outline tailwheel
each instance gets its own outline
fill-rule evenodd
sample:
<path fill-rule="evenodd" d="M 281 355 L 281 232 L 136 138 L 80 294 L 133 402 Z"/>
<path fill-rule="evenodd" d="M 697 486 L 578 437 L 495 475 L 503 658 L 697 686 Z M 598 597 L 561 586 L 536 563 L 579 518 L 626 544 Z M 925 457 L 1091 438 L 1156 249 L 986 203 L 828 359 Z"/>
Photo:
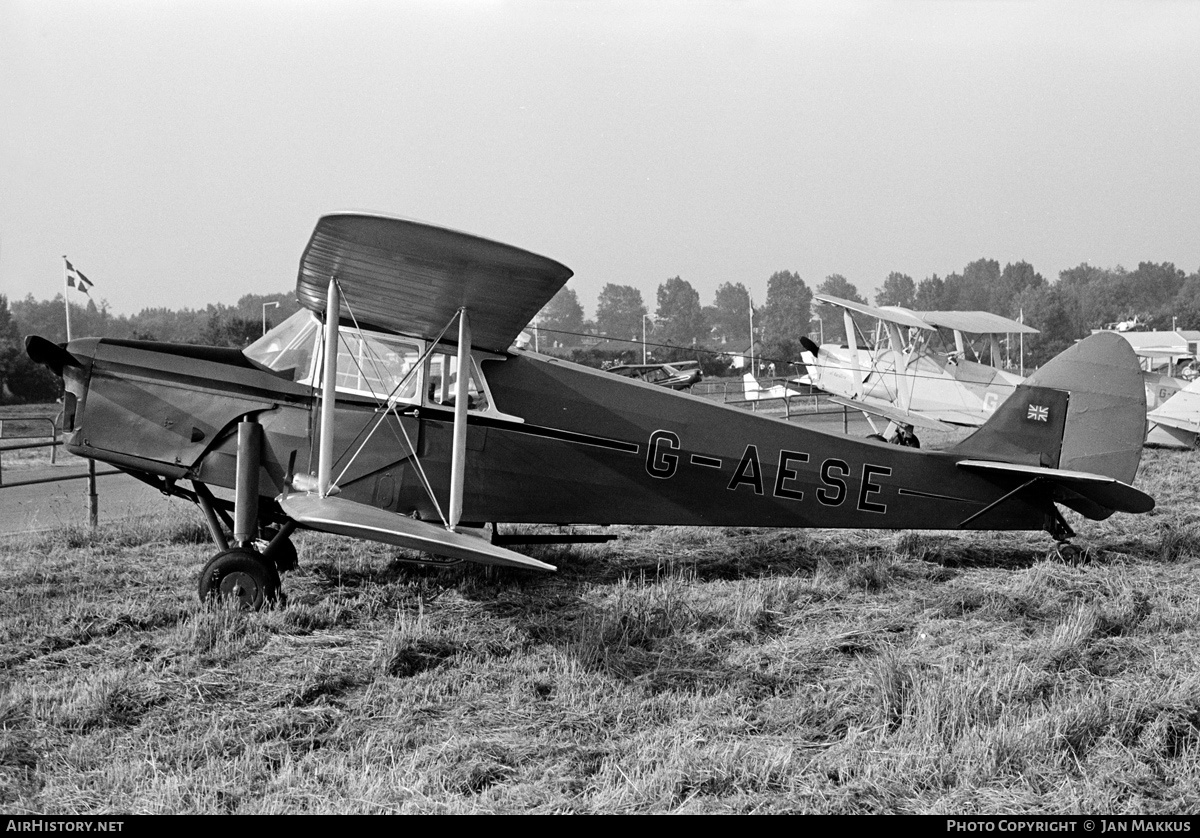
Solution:
<path fill-rule="evenodd" d="M 206 604 L 215 600 L 230 598 L 236 601 L 242 610 L 258 610 L 267 605 L 282 604 L 283 600 L 278 573 L 273 564 L 254 551 L 247 548 L 233 548 L 217 554 L 206 564 L 199 576 L 198 591 L 201 602 Z"/>
<path fill-rule="evenodd" d="M 1088 558 L 1087 550 L 1079 546 L 1069 542 L 1061 542 L 1055 545 L 1054 551 L 1058 559 L 1065 564 L 1074 565 L 1084 564 Z"/>

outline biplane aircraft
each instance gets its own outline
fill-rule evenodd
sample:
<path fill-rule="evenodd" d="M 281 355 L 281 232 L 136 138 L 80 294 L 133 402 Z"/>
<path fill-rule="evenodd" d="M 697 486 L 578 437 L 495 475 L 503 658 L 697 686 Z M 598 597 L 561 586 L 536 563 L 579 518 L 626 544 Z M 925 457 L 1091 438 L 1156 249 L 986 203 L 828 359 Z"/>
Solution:
<path fill-rule="evenodd" d="M 1195 448 L 1200 440 L 1200 378 L 1196 378 L 1181 389 L 1176 391 L 1147 414 L 1148 424 L 1146 444 L 1156 446 L 1188 449 Z"/>
<path fill-rule="evenodd" d="M 64 437 L 71 453 L 106 462 L 201 509 L 218 551 L 200 572 L 199 597 L 234 596 L 249 608 L 280 600 L 280 573 L 297 562 L 290 535 L 302 527 L 410 548 L 451 562 L 466 561 L 548 571 L 555 567 L 509 548 L 539 536 L 500 532 L 499 524 L 635 524 L 1047 531 L 1067 551 L 1072 531 L 1058 505 L 1092 519 L 1151 510 L 1154 500 L 1131 485 L 1141 454 L 1146 404 L 1137 365 L 1128 344 L 1115 335 L 1093 336 L 1040 369 L 974 435 L 947 451 L 923 451 L 818 432 L 723 404 L 510 347 L 518 333 L 572 275 L 561 263 L 523 250 L 448 229 L 389 217 L 346 213 L 321 217 L 301 257 L 296 293 L 302 309 L 244 350 L 89 337 L 58 345 L 35 336 L 26 339 L 27 353 L 65 379 Z M 544 540 L 578 540 L 551 532 Z"/>
<path fill-rule="evenodd" d="M 1146 394 L 1148 427 L 1145 443 L 1150 446 L 1189 449 L 1195 447 L 1200 431 L 1200 381 L 1197 377 L 1196 357 L 1189 352 L 1182 351 L 1179 345 L 1158 345 L 1145 344 L 1133 346 L 1141 367 Z"/>
<path fill-rule="evenodd" d="M 957 311 L 918 312 L 899 307 L 877 307 L 818 293 L 814 299 L 842 309 L 848 346 L 818 345 L 804 337 L 802 358 L 808 368 L 813 386 L 830 393 L 832 401 L 863 411 L 879 437 L 905 445 L 920 447 L 913 426 L 937 429 L 952 427 L 979 427 L 989 420 L 999 405 L 1013 393 L 1023 377 L 999 369 L 1000 335 L 1008 333 L 1037 333 L 1036 329 L 989 312 Z M 968 335 L 985 337 L 991 364 L 983 364 L 972 348 Z M 863 332 L 853 317 L 854 312 L 870 318 L 878 325 L 871 336 Z M 881 430 L 872 417 L 888 420 L 887 428 Z M 953 333 L 953 344 L 942 340 L 942 332 Z"/>
<path fill-rule="evenodd" d="M 668 362 L 649 364 L 618 364 L 604 369 L 608 372 L 659 386 L 677 390 L 687 389 L 702 380 L 702 372 L 697 361 Z"/>

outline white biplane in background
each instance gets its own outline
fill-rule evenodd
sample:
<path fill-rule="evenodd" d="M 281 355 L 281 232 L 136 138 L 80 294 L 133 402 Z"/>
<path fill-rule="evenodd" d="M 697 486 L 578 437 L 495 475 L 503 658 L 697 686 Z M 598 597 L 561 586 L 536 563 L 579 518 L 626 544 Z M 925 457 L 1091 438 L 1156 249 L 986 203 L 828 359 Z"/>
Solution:
<path fill-rule="evenodd" d="M 1181 353 L 1178 345 L 1134 346 L 1143 374 L 1148 412 L 1147 445 L 1177 448 L 1194 448 L 1200 435 L 1200 381 L 1195 355 L 1188 353 Z"/>
<path fill-rule="evenodd" d="M 918 312 L 899 307 L 876 307 L 818 293 L 816 301 L 842 308 L 848 345 L 818 345 L 806 338 L 802 342 L 806 348 L 802 356 L 814 386 L 829 393 L 833 401 L 862 411 L 879 437 L 904 445 L 920 447 L 913 427 L 940 429 L 982 426 L 1023 380 L 1022 376 L 1001 369 L 1001 334 L 1035 334 L 1038 330 L 1019 322 L 987 312 L 969 311 L 940 311 Z M 876 322 L 869 335 L 857 326 L 852 313 L 872 318 Z M 887 426 L 881 431 L 874 418 L 887 419 Z M 970 335 L 982 338 L 978 350 L 969 339 Z M 990 363 L 981 361 L 985 351 Z"/>
<path fill-rule="evenodd" d="M 1177 448 L 1194 448 L 1200 438 L 1200 378 L 1195 378 L 1186 386 L 1179 390 L 1147 414 L 1148 424 L 1146 444 Z"/>

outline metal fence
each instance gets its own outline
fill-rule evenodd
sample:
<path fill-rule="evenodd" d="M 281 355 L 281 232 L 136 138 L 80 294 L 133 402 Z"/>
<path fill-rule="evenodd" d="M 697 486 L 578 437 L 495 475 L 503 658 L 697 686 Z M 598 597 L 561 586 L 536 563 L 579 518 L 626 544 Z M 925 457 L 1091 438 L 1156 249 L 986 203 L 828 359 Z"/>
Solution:
<path fill-rule="evenodd" d="M 718 379 L 698 382 L 689 390 L 692 394 L 729 404 L 736 404 L 756 412 L 761 411 L 775 413 L 782 411 L 783 417 L 788 420 L 798 417 L 823 413 L 841 413 L 843 417 L 843 432 L 847 432 L 848 408 L 830 401 L 828 394 L 822 392 L 770 397 L 746 397 L 743 379 Z M 761 387 L 765 389 L 788 382 L 787 378 L 779 377 L 759 380 Z"/>
<path fill-rule="evenodd" d="M 64 443 L 59 437 L 59 415 L 55 417 L 43 416 L 22 416 L 8 415 L 0 416 L 0 489 L 10 488 L 74 480 L 87 480 L 87 497 L 89 526 L 96 527 L 98 519 L 98 497 L 96 477 L 120 473 L 117 469 L 97 472 L 95 460 L 87 459 L 87 474 L 72 474 L 13 481 L 5 481 L 3 466 L 3 455 L 9 452 L 42 448 L 50 448 L 50 465 L 57 465 L 57 449 Z M 39 425 L 44 422 L 48 423 L 50 441 L 31 442 L 13 445 L 3 445 L 5 422 L 12 424 L 28 424 Z M 21 436 L 14 439 L 42 438 L 38 437 Z"/>

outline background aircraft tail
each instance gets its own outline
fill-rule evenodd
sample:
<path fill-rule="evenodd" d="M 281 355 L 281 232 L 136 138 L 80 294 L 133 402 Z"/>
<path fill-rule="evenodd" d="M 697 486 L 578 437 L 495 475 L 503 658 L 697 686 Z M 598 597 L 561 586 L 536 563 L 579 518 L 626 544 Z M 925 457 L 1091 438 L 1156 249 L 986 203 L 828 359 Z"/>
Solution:
<path fill-rule="evenodd" d="M 1137 471 L 1146 431 L 1146 407 L 1145 392 L 1137 359 L 1129 343 L 1115 333 L 1097 333 L 1070 347 L 1025 380 L 978 431 L 948 451 L 959 456 L 1100 475 L 1130 484 Z"/>

